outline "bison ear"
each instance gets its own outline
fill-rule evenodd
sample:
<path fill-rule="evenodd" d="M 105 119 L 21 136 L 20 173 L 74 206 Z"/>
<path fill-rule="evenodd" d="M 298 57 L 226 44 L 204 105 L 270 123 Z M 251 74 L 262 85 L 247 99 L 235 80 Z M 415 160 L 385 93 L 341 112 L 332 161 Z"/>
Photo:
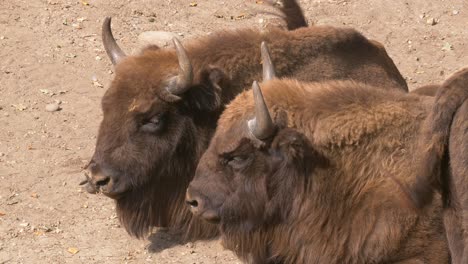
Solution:
<path fill-rule="evenodd" d="M 202 71 L 200 75 L 200 85 L 199 85 L 188 90 L 183 96 L 183 102 L 188 105 L 192 109 L 207 111 L 214 111 L 218 110 L 223 107 L 223 90 L 230 90 L 229 88 L 230 82 L 228 77 L 221 69 L 214 67 L 210 67 Z"/>
<path fill-rule="evenodd" d="M 329 164 L 326 157 L 319 153 L 312 145 L 312 144 L 305 135 L 291 128 L 285 128 L 280 130 L 273 140 L 271 144 L 270 150 L 277 155 L 281 156 L 281 160 L 282 166 L 291 166 L 302 171 L 306 176 L 315 166 L 325 167 Z"/>
<path fill-rule="evenodd" d="M 271 149 L 278 153 L 281 153 L 283 157 L 287 158 L 288 160 L 292 160 L 303 159 L 304 155 L 305 148 L 310 145 L 307 139 L 303 134 L 293 129 L 289 128 L 285 128 L 280 131 L 276 136 L 272 142 Z"/>

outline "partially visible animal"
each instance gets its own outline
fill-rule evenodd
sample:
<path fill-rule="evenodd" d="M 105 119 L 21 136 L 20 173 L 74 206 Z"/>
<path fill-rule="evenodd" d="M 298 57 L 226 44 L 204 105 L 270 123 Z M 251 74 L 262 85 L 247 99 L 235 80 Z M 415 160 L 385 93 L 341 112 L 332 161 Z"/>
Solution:
<path fill-rule="evenodd" d="M 286 23 L 286 28 L 289 30 L 294 30 L 303 27 L 307 27 L 308 25 L 307 21 L 304 15 L 303 11 L 300 6 L 297 2 L 296 0 L 283 0 L 282 2 L 282 6 L 278 7 L 279 11 L 283 14 L 281 17 Z M 268 3 L 273 6 L 277 4 L 276 1 L 271 0 L 267 0 L 267 4 Z"/>
<path fill-rule="evenodd" d="M 262 84 L 262 89 L 254 82 L 253 90 L 241 93 L 228 105 L 218 121 L 218 126 L 209 146 L 199 162 L 195 176 L 186 192 L 186 201 L 194 215 L 219 226 L 224 245 L 244 260 L 254 263 L 450 263 L 450 257 L 442 219 L 442 202 L 440 198 L 428 201 L 427 206 L 418 210 L 406 205 L 407 198 L 402 191 L 402 183 L 415 181 L 424 169 L 414 165 L 413 158 L 423 151 L 419 142 L 424 125 L 435 117 L 451 116 L 460 105 L 457 97 L 464 94 L 461 83 L 466 81 L 464 72 L 448 78 L 436 98 L 392 90 L 384 90 L 351 81 L 336 81 L 313 83 L 305 83 L 290 79 L 274 80 Z M 439 158 L 432 160 L 426 159 L 426 168 L 433 168 Z M 457 156 L 464 163 L 466 156 Z M 467 148 L 456 150 L 457 155 Z M 438 175 L 435 169 L 431 176 Z"/>
<path fill-rule="evenodd" d="M 441 86 L 442 85 L 436 84 L 431 84 L 429 85 L 425 85 L 411 91 L 411 93 L 427 96 L 435 96 L 438 90 Z"/>
<path fill-rule="evenodd" d="M 466 235 L 468 228 L 468 185 L 467 181 L 468 171 L 468 69 L 463 69 L 455 74 L 442 84 L 435 97 L 437 103 L 432 108 L 431 116 L 428 117 L 423 125 L 422 134 L 419 143 L 420 155 L 416 155 L 414 164 L 420 169 L 415 181 L 403 184 L 404 189 L 412 204 L 419 210 L 431 204 L 435 192 L 441 193 L 444 204 L 444 221 L 453 261 L 453 263 L 468 263 L 468 239 Z"/>
<path fill-rule="evenodd" d="M 92 193 L 100 192 L 116 200 L 116 210 L 123 227 L 132 235 L 143 238 L 154 227 L 167 227 L 173 231 L 181 232 L 186 240 L 212 238 L 218 234 L 217 228 L 193 217 L 184 204 L 185 191 L 193 175 L 199 159 L 206 148 L 216 127 L 216 122 L 225 105 L 253 81 L 261 76 L 262 70 L 259 46 L 262 41 L 267 41 L 279 76 L 291 76 L 306 81 L 318 81 L 351 79 L 370 84 L 383 89 L 407 91 L 407 85 L 382 45 L 365 37 L 353 29 L 328 27 L 300 27 L 293 31 L 274 29 L 263 32 L 251 29 L 244 29 L 216 32 L 210 35 L 189 41 L 183 46 L 178 40 L 174 40 L 175 49 L 150 46 L 135 56 L 126 56 L 115 40 L 110 29 L 110 17 L 103 24 L 103 39 L 106 51 L 115 66 L 115 76 L 102 101 L 103 119 L 100 125 L 95 152 L 88 166 L 87 190 Z M 294 22 L 294 28 L 304 24 Z"/>

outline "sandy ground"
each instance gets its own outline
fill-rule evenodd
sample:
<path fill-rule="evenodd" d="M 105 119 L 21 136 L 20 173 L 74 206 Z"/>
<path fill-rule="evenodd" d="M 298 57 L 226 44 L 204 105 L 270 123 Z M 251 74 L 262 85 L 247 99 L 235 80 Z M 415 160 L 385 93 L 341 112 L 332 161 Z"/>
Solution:
<path fill-rule="evenodd" d="M 239 27 L 259 27 L 272 16 L 257 13 L 268 8 L 252 0 L 247 1 L 233 0 L 218 1 L 194 0 L 85 0 L 0 0 L 0 263 L 233 263 L 240 263 L 232 253 L 223 249 L 218 241 L 181 244 L 164 232 L 157 232 L 146 240 L 137 240 L 128 236 L 116 218 L 113 201 L 105 197 L 87 194 L 77 185 L 82 179 L 81 168 L 91 157 L 101 116 L 100 100 L 112 77 L 112 67 L 102 47 L 100 29 L 103 18 L 109 15 L 113 17 L 113 29 L 123 48 L 130 53 L 138 48 L 138 34 L 150 30 L 163 30 L 179 34 L 182 39 L 205 34 L 220 29 Z M 301 3 L 310 22 L 339 26 L 348 26 L 356 28 L 368 37 L 382 42 L 408 82 L 411 89 L 424 84 L 439 82 L 455 71 L 468 65 L 468 9 L 466 0 L 397 0 L 393 1 L 375 0 L 302 0 Z M 46 112 L 45 105 L 60 100 L 61 111 Z"/>

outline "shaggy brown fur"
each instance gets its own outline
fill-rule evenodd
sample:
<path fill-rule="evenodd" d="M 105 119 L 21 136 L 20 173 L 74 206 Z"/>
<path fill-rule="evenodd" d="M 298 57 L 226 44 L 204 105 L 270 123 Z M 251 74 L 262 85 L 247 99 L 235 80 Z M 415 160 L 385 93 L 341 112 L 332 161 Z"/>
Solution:
<path fill-rule="evenodd" d="M 267 41 L 278 76 L 294 76 L 300 80 L 311 81 L 334 79 L 353 79 L 385 89 L 407 90 L 406 83 L 382 46 L 367 39 L 353 29 L 326 27 L 308 27 L 291 31 L 273 30 L 261 33 L 251 29 L 220 32 L 188 42 L 185 47 L 194 69 L 194 82 L 189 90 L 179 97 L 169 94 L 166 90 L 168 80 L 178 74 L 178 60 L 174 49 L 147 48 L 140 55 L 127 57 L 116 65 L 115 78 L 102 100 L 103 118 L 99 131 L 95 153 L 89 167 L 92 175 L 88 189 L 92 192 L 99 190 L 110 197 L 116 199 L 119 219 L 129 233 L 138 237 L 144 237 L 153 226 L 164 226 L 182 232 L 188 240 L 213 237 L 217 232 L 214 227 L 191 219 L 191 214 L 183 205 L 185 190 L 194 173 L 195 168 L 215 129 L 217 120 L 226 103 L 261 75 L 262 69 L 260 61 L 260 42 Z"/>
<path fill-rule="evenodd" d="M 442 85 L 432 84 L 431 85 L 427 85 L 419 87 L 416 89 L 411 91 L 411 93 L 413 93 L 428 96 L 435 96 L 438 90 L 441 86 Z"/>
<path fill-rule="evenodd" d="M 444 221 L 451 252 L 454 263 L 468 263 L 468 239 L 466 235 L 468 228 L 468 220 L 466 216 L 468 197 L 468 186 L 466 179 L 468 168 L 468 68 L 456 73 L 445 82 L 437 92 L 436 99 L 431 114 L 424 123 L 422 136 L 419 142 L 419 147 L 422 155 L 417 156 L 416 163 L 421 170 L 415 182 L 411 183 L 405 188 L 417 208 L 422 208 L 431 202 L 435 189 L 441 193 L 444 201 Z"/>
<path fill-rule="evenodd" d="M 398 183 L 414 180 L 417 173 L 411 159 L 418 151 L 417 139 L 420 134 L 420 128 L 431 109 L 434 98 L 408 94 L 398 91 L 386 91 L 353 82 L 327 82 L 306 84 L 293 80 L 273 80 L 262 85 L 263 94 L 277 129 L 270 139 L 261 141 L 253 137 L 246 123 L 254 116 L 253 96 L 249 90 L 241 94 L 229 104 L 219 119 L 217 128 L 209 147 L 200 160 L 195 177 L 187 191 L 187 200 L 198 215 L 212 222 L 219 223 L 224 244 L 244 260 L 256 263 L 449 263 L 449 256 L 442 221 L 440 200 L 435 200 L 419 212 L 401 205 L 406 199 L 401 194 Z"/>
<path fill-rule="evenodd" d="M 449 156 L 450 166 L 449 170 L 444 173 L 447 178 L 445 179 L 448 192 L 447 203 L 444 212 L 444 221 L 453 261 L 454 264 L 468 263 L 468 239 L 466 236 L 468 229 L 468 206 L 468 185 L 467 181 L 468 171 L 468 101 L 467 99 L 457 112 L 452 123 L 449 142 Z"/>

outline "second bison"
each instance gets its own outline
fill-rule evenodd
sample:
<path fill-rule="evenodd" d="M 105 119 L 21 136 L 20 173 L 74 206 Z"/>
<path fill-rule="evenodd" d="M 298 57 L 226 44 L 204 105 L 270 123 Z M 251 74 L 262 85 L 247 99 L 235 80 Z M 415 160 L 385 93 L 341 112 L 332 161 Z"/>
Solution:
<path fill-rule="evenodd" d="M 459 105 L 452 97 L 465 87 L 461 84 L 468 75 L 467 71 L 456 74 L 443 85 L 445 92 L 435 98 L 408 94 L 397 91 L 386 91 L 353 82 L 327 82 L 306 84 L 293 80 L 275 80 L 263 84 L 263 96 L 258 85 L 254 84 L 253 90 L 242 93 L 230 104 L 222 115 L 210 146 L 201 159 L 194 178 L 187 191 L 186 200 L 194 214 L 210 222 L 219 224 L 224 244 L 245 260 L 257 263 L 449 263 L 449 256 L 442 219 L 442 203 L 440 199 L 433 199 L 429 205 L 418 211 L 408 205 L 408 198 L 402 191 L 402 183 L 415 181 L 421 172 L 413 160 L 426 150 L 418 141 L 423 124 L 436 117 L 440 129 L 449 126 L 453 112 Z M 424 165 L 431 169 L 441 161 L 435 158 Z"/>

